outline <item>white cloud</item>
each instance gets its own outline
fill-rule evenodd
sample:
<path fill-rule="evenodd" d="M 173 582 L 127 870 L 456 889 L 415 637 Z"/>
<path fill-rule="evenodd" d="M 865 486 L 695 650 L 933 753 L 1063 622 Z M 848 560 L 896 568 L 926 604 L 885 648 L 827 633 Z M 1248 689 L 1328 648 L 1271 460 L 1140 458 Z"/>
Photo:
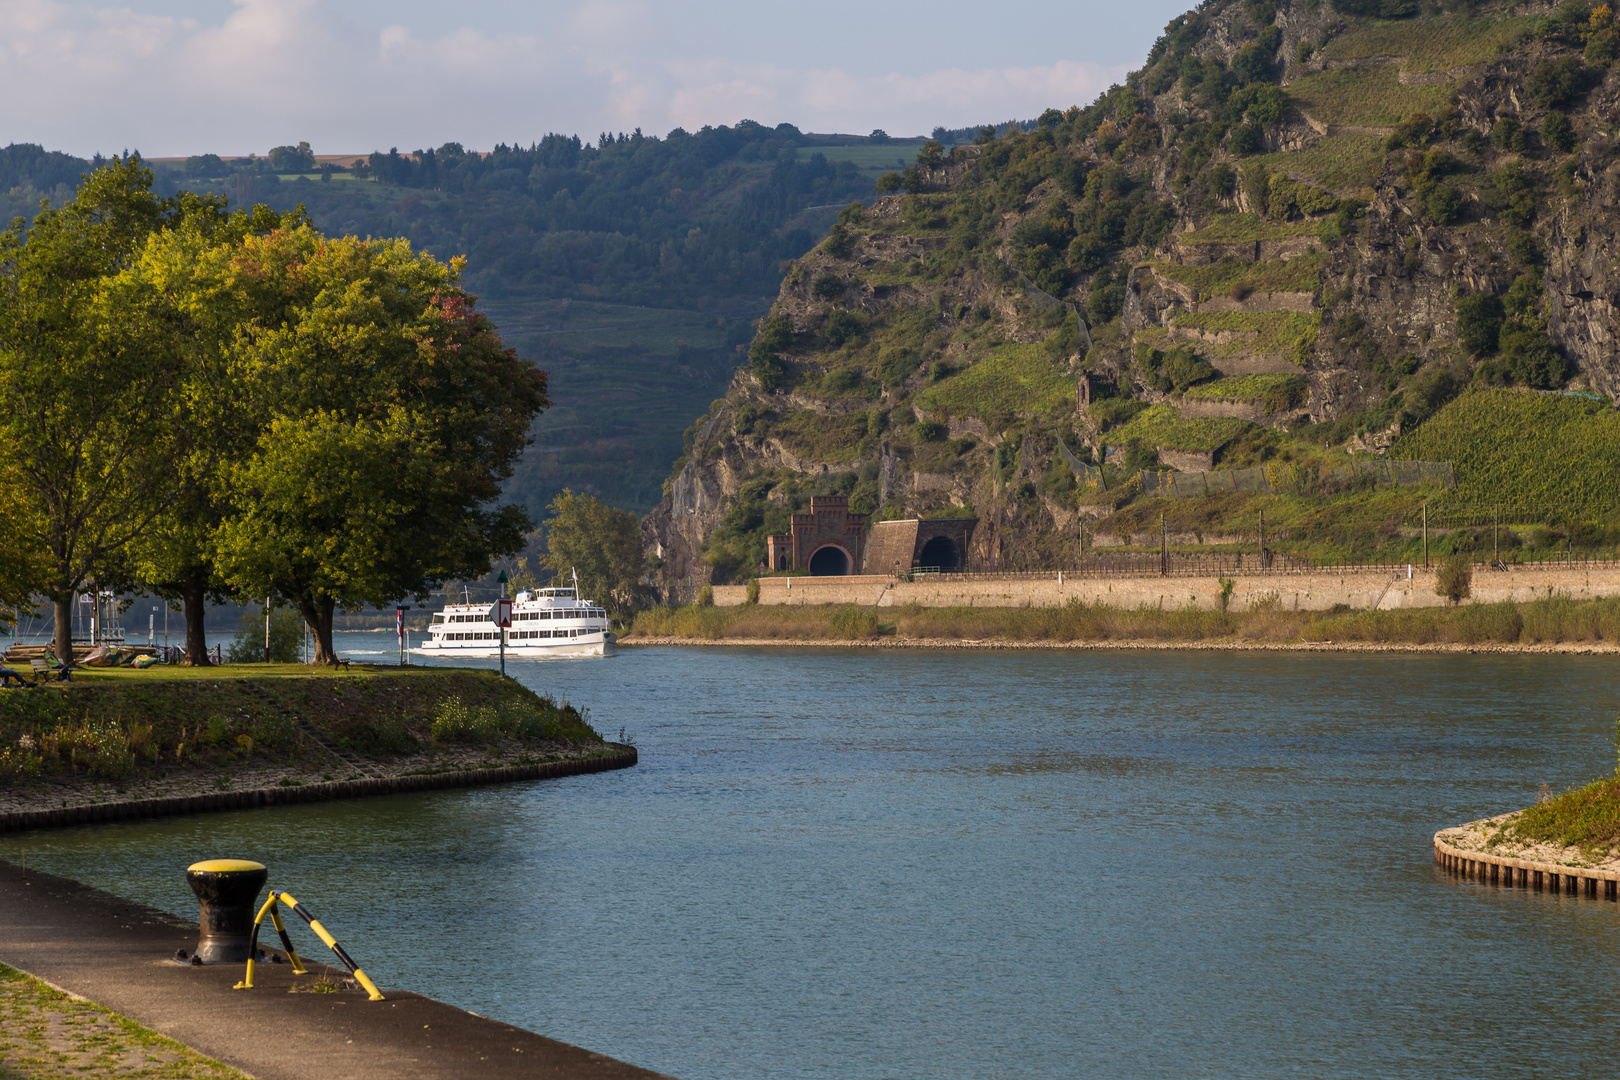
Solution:
<path fill-rule="evenodd" d="M 319 152 L 363 152 L 395 145 L 408 150 L 453 139 L 480 148 L 511 140 L 530 141 L 552 130 L 584 134 L 638 127 L 653 133 L 751 118 L 768 124 L 790 121 L 805 130 L 862 132 L 881 126 L 895 134 L 1034 115 L 1044 107 L 1087 103 L 1124 72 L 1076 60 L 1032 67 L 871 75 L 831 67 L 795 68 L 706 56 L 671 59 L 655 12 L 635 0 L 587 0 L 542 33 L 493 33 L 465 28 L 427 36 L 403 25 L 368 30 L 348 22 L 325 0 L 235 0 L 229 16 L 213 24 L 119 8 L 87 8 L 51 0 L 0 0 L 0 141 L 28 141 L 80 153 L 138 148 L 151 155 L 264 152 L 273 145 L 307 138 Z"/>

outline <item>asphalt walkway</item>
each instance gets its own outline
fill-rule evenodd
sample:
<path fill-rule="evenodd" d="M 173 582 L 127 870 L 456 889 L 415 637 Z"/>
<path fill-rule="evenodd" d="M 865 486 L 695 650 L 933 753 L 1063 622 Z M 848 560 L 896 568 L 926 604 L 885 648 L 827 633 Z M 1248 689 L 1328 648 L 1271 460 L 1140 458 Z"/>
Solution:
<path fill-rule="evenodd" d="M 416 1080 L 550 1078 L 562 1080 L 657 1080 L 658 1074 L 450 1006 L 430 998 L 380 985 L 388 1000 L 369 1003 L 364 992 L 288 993 L 294 979 L 287 964 L 255 964 L 255 990 L 234 991 L 243 971 L 239 965 L 191 967 L 172 960 L 176 950 L 196 947 L 197 925 L 182 925 L 169 915 L 60 877 L 0 862 L 0 961 L 115 1011 L 263 1080 Z"/>

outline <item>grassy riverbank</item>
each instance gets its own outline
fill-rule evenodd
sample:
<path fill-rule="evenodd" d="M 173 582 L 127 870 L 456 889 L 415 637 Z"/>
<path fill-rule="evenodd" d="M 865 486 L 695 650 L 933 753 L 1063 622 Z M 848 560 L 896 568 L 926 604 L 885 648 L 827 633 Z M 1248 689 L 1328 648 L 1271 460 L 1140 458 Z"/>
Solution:
<path fill-rule="evenodd" d="M 0 792 L 34 782 L 83 780 L 124 789 L 184 775 L 231 779 L 238 773 L 280 769 L 280 783 L 298 783 L 301 772 L 330 779 L 371 772 L 370 764 L 448 755 L 448 765 L 490 757 L 491 748 L 519 744 L 530 759 L 550 748 L 573 753 L 603 744 L 577 709 L 540 696 L 493 672 L 436 668 L 354 668 L 348 671 L 314 670 L 301 665 L 244 665 L 206 668 L 84 669 L 69 683 L 0 692 Z"/>
<path fill-rule="evenodd" d="M 643 639 L 729 640 L 868 641 L 883 638 L 1043 643 L 1125 641 L 1202 642 L 1337 642 L 1423 645 L 1446 644 L 1538 645 L 1551 643 L 1620 641 L 1620 597 L 1578 602 L 1557 594 L 1526 603 L 1466 604 L 1460 606 L 1389 611 L 1297 612 L 1262 603 L 1247 610 L 1124 608 L 1078 603 L 1046 608 L 797 606 L 665 607 L 641 612 L 624 636 L 627 642 Z"/>

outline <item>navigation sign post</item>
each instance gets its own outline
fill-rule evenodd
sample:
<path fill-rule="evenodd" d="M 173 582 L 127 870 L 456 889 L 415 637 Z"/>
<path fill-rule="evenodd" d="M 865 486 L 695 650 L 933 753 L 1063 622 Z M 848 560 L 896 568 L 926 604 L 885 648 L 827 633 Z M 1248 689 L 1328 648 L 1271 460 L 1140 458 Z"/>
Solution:
<path fill-rule="evenodd" d="M 405 606 L 396 606 L 396 630 L 400 651 L 400 666 L 405 666 L 406 636 L 404 618 Z"/>
<path fill-rule="evenodd" d="M 501 588 L 501 597 L 491 609 L 491 617 L 498 629 L 500 661 L 500 670 L 503 677 L 505 676 L 505 650 L 507 631 L 512 622 L 512 603 L 506 596 L 508 578 L 503 570 L 497 578 Z"/>

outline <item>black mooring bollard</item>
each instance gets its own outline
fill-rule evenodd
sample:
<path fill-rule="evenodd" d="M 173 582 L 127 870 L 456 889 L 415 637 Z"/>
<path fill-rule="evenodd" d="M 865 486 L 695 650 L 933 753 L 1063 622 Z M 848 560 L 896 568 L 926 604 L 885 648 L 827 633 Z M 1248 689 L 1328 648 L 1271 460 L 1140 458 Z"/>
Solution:
<path fill-rule="evenodd" d="M 200 934 L 195 956 L 204 963 L 241 963 L 248 960 L 256 901 L 269 873 L 263 864 L 246 860 L 217 859 L 195 863 L 187 869 L 187 882 L 198 898 Z"/>

